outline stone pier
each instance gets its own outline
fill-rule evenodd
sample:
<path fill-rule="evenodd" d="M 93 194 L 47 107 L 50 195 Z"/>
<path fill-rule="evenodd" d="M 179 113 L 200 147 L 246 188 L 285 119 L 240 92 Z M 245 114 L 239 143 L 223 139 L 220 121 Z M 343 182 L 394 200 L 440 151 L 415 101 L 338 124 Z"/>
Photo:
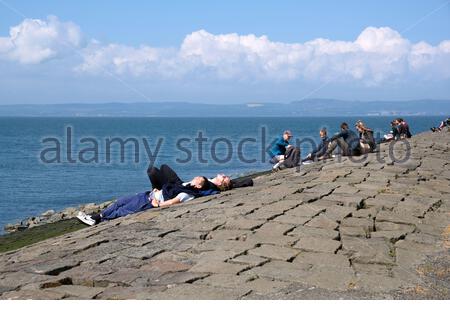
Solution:
<path fill-rule="evenodd" d="M 450 298 L 450 133 L 423 133 L 394 146 L 382 145 L 379 153 L 352 159 L 334 159 L 296 169 L 289 169 L 255 178 L 255 187 L 237 189 L 169 208 L 152 210 L 101 224 L 48 240 L 11 252 L 0 254 L 0 299 L 361 299 Z"/>

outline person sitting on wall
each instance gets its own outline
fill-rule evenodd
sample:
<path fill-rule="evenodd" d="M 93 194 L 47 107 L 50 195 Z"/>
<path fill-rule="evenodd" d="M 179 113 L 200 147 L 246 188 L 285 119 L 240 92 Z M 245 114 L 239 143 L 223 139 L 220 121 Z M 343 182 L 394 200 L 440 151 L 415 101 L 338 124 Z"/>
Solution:
<path fill-rule="evenodd" d="M 340 127 L 341 131 L 333 136 L 330 140 L 329 145 L 324 158 L 329 158 L 332 154 L 335 149 L 339 146 L 342 156 L 357 156 L 361 154 L 360 144 L 360 140 L 358 135 L 354 131 L 350 130 L 347 123 L 343 122 Z"/>
<path fill-rule="evenodd" d="M 315 161 L 319 160 L 326 154 L 330 140 L 327 135 L 327 130 L 326 128 L 322 128 L 319 132 L 319 133 L 321 140 L 320 144 L 314 148 L 312 152 L 307 155 L 302 161 L 302 162 L 309 161 Z"/>
<path fill-rule="evenodd" d="M 373 130 L 367 127 L 366 126 L 361 120 L 358 120 L 355 125 L 356 128 L 359 133 L 360 141 L 360 149 L 362 154 L 374 152 L 376 148 L 376 143 L 374 137 Z"/>
<path fill-rule="evenodd" d="M 290 130 L 285 130 L 283 134 L 283 135 L 276 139 L 270 151 L 270 154 L 272 158 L 270 162 L 274 164 L 273 169 L 276 170 L 282 164 L 285 159 L 286 150 L 290 145 L 289 141 L 292 137 L 292 134 Z"/>

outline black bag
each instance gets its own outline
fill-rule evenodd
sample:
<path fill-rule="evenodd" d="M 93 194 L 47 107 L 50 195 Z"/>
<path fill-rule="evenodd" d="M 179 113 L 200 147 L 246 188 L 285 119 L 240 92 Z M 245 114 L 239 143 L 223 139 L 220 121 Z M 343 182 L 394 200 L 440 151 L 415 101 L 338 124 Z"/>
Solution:
<path fill-rule="evenodd" d="M 248 187 L 253 186 L 253 181 L 251 178 L 245 177 L 241 177 L 243 178 L 239 178 L 231 180 L 232 189 L 233 188 L 237 188 Z"/>
<path fill-rule="evenodd" d="M 287 168 L 291 168 L 299 166 L 299 165 L 301 158 L 301 153 L 299 148 L 295 147 L 289 147 L 286 151 L 285 155 L 285 159 L 282 164 L 283 166 Z"/>

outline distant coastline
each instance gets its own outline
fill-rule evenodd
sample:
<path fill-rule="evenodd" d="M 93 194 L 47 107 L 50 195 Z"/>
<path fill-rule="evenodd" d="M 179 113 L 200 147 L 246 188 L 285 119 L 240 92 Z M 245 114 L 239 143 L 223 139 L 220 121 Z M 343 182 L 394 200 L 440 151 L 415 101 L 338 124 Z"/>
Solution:
<path fill-rule="evenodd" d="M 380 116 L 450 116 L 450 100 L 420 100 L 398 101 L 349 101 L 330 99 L 307 99 L 288 103 L 258 102 L 235 104 L 214 104 L 179 102 L 97 103 L 44 104 L 26 104 L 0 105 L 0 117 L 22 116 L 33 117 L 175 117 L 283 117 L 287 116 L 294 117 L 308 117 L 363 116 L 367 117 Z"/>

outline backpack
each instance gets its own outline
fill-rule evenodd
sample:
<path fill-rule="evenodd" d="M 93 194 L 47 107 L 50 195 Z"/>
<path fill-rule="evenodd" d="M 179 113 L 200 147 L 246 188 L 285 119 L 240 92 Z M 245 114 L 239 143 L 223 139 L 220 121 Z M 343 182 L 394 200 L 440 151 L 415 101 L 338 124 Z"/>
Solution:
<path fill-rule="evenodd" d="M 292 168 L 298 166 L 300 166 L 299 165 L 301 158 L 301 153 L 299 148 L 295 147 L 289 147 L 286 151 L 285 155 L 285 159 L 282 164 L 284 167 L 288 168 Z"/>

